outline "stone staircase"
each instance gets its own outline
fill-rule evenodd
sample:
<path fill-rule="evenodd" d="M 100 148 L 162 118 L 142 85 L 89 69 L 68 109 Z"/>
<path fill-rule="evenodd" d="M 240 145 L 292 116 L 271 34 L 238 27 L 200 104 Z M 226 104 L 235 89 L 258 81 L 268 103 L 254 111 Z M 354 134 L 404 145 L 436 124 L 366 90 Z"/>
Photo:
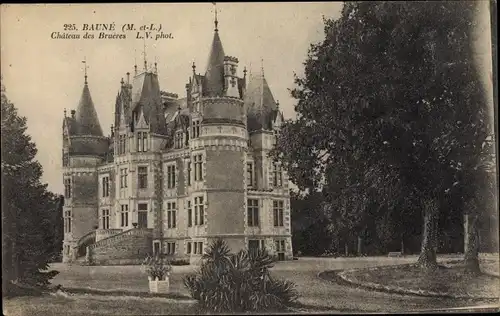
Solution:
<path fill-rule="evenodd" d="M 141 264 L 145 257 L 152 252 L 152 229 L 140 228 L 133 228 L 110 236 L 97 241 L 95 241 L 95 231 L 85 235 L 79 240 L 79 249 L 85 246 L 85 251 L 79 251 L 80 256 L 73 262 L 83 265 L 116 265 Z"/>

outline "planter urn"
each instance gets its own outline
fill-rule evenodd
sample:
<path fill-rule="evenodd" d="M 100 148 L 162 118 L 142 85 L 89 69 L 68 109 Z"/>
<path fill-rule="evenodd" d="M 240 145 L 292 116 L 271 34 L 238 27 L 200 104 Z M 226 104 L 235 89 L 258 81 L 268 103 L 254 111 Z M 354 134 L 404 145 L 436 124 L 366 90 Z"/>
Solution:
<path fill-rule="evenodd" d="M 160 280 L 156 277 L 154 280 L 151 276 L 148 276 L 149 284 L 149 289 L 150 293 L 168 293 L 170 284 L 169 281 L 169 274 L 167 274 L 164 279 Z"/>

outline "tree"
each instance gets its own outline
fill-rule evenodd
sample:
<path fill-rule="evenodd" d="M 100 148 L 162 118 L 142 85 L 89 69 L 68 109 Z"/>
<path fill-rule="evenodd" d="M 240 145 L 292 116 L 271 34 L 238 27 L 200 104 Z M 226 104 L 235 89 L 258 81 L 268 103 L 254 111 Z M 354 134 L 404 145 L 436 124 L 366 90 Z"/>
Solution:
<path fill-rule="evenodd" d="M 297 88 L 291 94 L 299 101 L 295 107 L 299 119 L 285 123 L 273 154 L 276 159 L 281 159 L 299 188 L 308 186 L 323 187 L 337 226 L 344 234 L 360 231 L 373 219 L 386 217 L 386 212 L 396 213 L 389 218 L 411 217 L 421 212 L 424 220 L 421 253 L 417 263 L 427 270 L 436 268 L 436 253 L 440 213 L 451 198 L 463 197 L 461 208 L 475 195 L 478 185 L 471 186 L 469 180 L 479 182 L 483 180 L 469 176 L 482 157 L 481 146 L 490 131 L 483 93 L 473 61 L 470 39 L 475 2 L 350 2 L 345 4 L 338 20 L 325 20 L 325 41 L 311 46 L 305 65 L 305 77 L 296 79 Z"/>
<path fill-rule="evenodd" d="M 7 98 L 4 87 L 2 85 L 1 102 L 1 145 L 2 155 L 1 159 L 2 181 L 2 217 L 3 283 L 3 293 L 8 295 L 12 283 L 21 283 L 36 286 L 48 286 L 48 280 L 58 273 L 54 271 L 46 271 L 56 251 L 53 247 L 57 244 L 53 233 L 57 229 L 55 220 L 55 196 L 46 190 L 46 184 L 41 184 L 42 166 L 34 159 L 38 149 L 26 133 L 26 118 L 19 116 L 15 107 Z"/>

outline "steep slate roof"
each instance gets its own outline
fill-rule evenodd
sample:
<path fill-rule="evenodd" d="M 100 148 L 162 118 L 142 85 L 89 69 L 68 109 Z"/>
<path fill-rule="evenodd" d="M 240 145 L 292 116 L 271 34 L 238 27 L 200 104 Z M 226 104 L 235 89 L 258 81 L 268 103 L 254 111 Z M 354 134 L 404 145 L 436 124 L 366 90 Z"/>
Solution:
<path fill-rule="evenodd" d="M 103 134 L 99 121 L 91 96 L 87 83 L 85 83 L 79 103 L 76 112 L 75 116 L 76 124 L 76 135 L 82 135 L 103 136 Z"/>
<path fill-rule="evenodd" d="M 225 56 L 223 48 L 217 29 L 216 28 L 214 35 L 211 48 L 204 80 L 203 95 L 211 97 L 222 96 L 224 92 L 224 58 Z"/>
<path fill-rule="evenodd" d="M 244 101 L 247 109 L 248 121 L 247 120 L 249 132 L 250 131 L 262 129 L 270 130 L 272 127 L 272 122 L 276 115 L 272 113 L 277 110 L 277 106 L 268 84 L 263 74 L 255 75 L 250 74 L 246 88 Z"/>
<path fill-rule="evenodd" d="M 126 123 L 130 122 L 131 114 L 130 112 L 131 94 L 132 85 L 128 84 L 123 84 L 116 98 L 115 109 L 115 127 L 119 127 L 121 114 L 123 111 Z"/>
<path fill-rule="evenodd" d="M 145 120 L 150 126 L 151 132 L 159 134 L 164 134 L 166 130 L 165 120 L 163 118 L 163 107 L 160 89 L 157 75 L 151 72 L 146 72 L 134 77 L 132 85 L 132 111 L 139 113 L 139 108 L 143 111 Z"/>

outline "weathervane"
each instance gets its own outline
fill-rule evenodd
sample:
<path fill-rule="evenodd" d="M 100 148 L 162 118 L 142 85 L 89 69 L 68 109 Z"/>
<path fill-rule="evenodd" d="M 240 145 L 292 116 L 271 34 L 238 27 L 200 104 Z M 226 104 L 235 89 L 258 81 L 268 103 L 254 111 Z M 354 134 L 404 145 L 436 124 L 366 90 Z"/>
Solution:
<path fill-rule="evenodd" d="M 218 13 L 217 11 L 216 2 L 212 2 L 213 6 L 214 4 L 214 8 L 215 20 L 214 18 L 215 29 L 216 33 L 218 30 L 218 22 L 217 13 Z"/>
<path fill-rule="evenodd" d="M 144 70 L 147 71 L 147 63 L 146 46 L 145 37 L 143 37 L 143 49 L 144 65 Z"/>
<path fill-rule="evenodd" d="M 85 79 L 84 83 L 87 84 L 87 68 L 88 68 L 86 60 L 86 56 L 85 56 L 83 61 L 81 62 L 84 63 L 84 79 Z"/>

